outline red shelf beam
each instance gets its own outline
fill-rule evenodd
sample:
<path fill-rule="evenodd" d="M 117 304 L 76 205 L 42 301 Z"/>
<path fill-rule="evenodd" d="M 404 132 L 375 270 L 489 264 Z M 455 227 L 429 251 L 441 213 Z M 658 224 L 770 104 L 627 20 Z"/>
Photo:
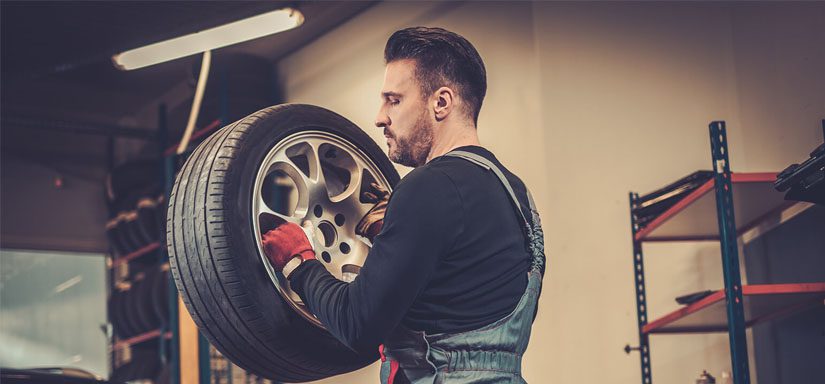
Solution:
<path fill-rule="evenodd" d="M 702 198 L 716 199 L 712 192 L 715 184 L 713 179 L 706 182 L 657 217 L 636 233 L 635 240 L 648 242 L 659 241 L 715 241 L 719 239 L 717 235 L 710 235 L 705 233 L 693 234 L 688 233 L 672 235 L 656 235 L 654 232 L 667 222 L 688 209 Z M 766 211 L 758 215 L 756 219 L 750 220 L 744 225 L 739 226 L 739 234 L 754 227 L 769 217 L 787 208 L 795 203 L 782 201 L 782 193 L 771 191 L 774 198 L 781 201 L 772 206 Z M 762 173 L 731 173 L 731 179 L 736 193 L 736 184 L 757 183 L 773 183 L 776 178 L 776 173 L 764 172 Z M 741 208 L 735 210 L 738 215 Z"/>
<path fill-rule="evenodd" d="M 112 346 L 112 350 L 117 350 L 122 349 L 126 347 L 144 342 L 158 337 L 162 334 L 160 329 L 156 329 L 124 340 L 119 341 Z M 170 339 L 172 335 L 168 331 L 163 335 L 164 339 Z"/>
<path fill-rule="evenodd" d="M 817 283 L 750 285 L 743 286 L 743 296 L 746 314 L 746 326 L 750 327 L 758 323 L 790 314 L 811 306 L 822 305 L 825 298 L 825 282 Z M 725 295 L 722 289 L 696 302 L 672 312 L 644 326 L 642 331 L 647 334 L 662 333 L 692 333 L 727 332 L 727 319 L 725 309 Z"/>
<path fill-rule="evenodd" d="M 133 252 L 121 257 L 117 258 L 113 261 L 113 267 L 116 267 L 121 264 L 126 263 L 130 261 L 140 257 L 153 251 L 160 247 L 160 242 L 154 242 L 143 247 Z"/>

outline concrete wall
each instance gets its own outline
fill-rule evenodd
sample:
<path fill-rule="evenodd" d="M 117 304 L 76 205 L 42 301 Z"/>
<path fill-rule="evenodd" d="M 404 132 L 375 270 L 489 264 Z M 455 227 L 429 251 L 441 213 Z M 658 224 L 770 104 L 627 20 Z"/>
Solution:
<path fill-rule="evenodd" d="M 825 117 L 825 4 L 819 3 L 464 3 L 381 3 L 280 62 L 279 72 L 287 101 L 323 105 L 351 119 L 384 146 L 380 131 L 373 126 L 383 74 L 382 52 L 387 37 L 398 28 L 417 25 L 441 26 L 462 34 L 474 43 L 487 64 L 489 88 L 479 123 L 480 140 L 532 188 L 545 225 L 549 267 L 539 313 L 524 364 L 524 378 L 534 383 L 631 383 L 640 381 L 638 355 L 625 356 L 622 346 L 637 341 L 627 192 L 647 192 L 698 169 L 711 169 L 707 124 L 713 120 L 727 120 L 732 168 L 739 171 L 779 171 L 791 162 L 803 160 L 822 139 L 818 121 Z M 650 318 L 677 309 L 672 297 L 698 290 L 722 288 L 718 244 L 689 244 L 679 243 L 645 247 Z M 653 378 L 660 383 L 692 382 L 704 368 L 715 375 L 730 369 L 726 334 L 718 335 L 660 336 L 652 338 Z M 375 382 L 377 364 L 360 371 L 320 382 L 350 383 Z"/>

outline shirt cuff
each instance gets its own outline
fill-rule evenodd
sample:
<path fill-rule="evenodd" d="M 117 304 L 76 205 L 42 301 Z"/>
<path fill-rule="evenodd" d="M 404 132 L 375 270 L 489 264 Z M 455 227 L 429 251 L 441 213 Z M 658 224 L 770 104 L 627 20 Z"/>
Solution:
<path fill-rule="evenodd" d="M 312 271 L 318 268 L 326 270 L 318 260 L 313 259 L 311 260 L 307 260 L 303 262 L 289 275 L 288 280 L 289 280 L 291 289 L 303 299 L 304 297 L 304 288 L 306 283 L 312 275 Z"/>

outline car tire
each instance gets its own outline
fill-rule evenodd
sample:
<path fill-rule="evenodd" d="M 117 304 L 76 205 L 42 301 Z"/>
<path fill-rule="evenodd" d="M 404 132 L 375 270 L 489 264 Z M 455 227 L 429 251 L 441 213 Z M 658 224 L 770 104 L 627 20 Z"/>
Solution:
<path fill-rule="evenodd" d="M 351 151 L 369 160 L 376 177 L 390 190 L 399 182 L 399 175 L 384 153 L 366 133 L 342 116 L 320 107 L 300 104 L 286 104 L 266 108 L 222 128 L 201 143 L 189 157 L 178 174 L 169 199 L 166 233 L 171 272 L 185 304 L 198 327 L 212 345 L 238 366 L 256 375 L 279 381 L 300 382 L 316 380 L 360 369 L 378 359 L 378 351 L 353 351 L 340 342 L 325 329 L 299 314 L 283 292 L 278 289 L 260 248 L 260 238 L 265 228 L 257 228 L 253 204 L 259 169 L 269 153 L 285 140 L 310 132 L 342 139 Z"/>

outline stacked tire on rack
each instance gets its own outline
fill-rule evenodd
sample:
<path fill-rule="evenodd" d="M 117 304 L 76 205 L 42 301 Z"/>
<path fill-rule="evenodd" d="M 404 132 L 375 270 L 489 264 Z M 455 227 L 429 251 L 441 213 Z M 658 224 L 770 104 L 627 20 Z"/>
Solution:
<path fill-rule="evenodd" d="M 168 263 L 160 264 L 158 245 L 164 240 L 162 227 L 165 213 L 160 161 L 153 159 L 141 159 L 128 162 L 113 169 L 106 179 L 105 192 L 110 217 L 106 229 L 114 264 L 113 283 L 108 304 L 109 317 L 114 337 L 113 344 L 155 331 L 159 334 L 169 316 L 168 292 L 170 275 Z M 168 375 L 164 376 L 166 369 L 160 358 L 160 343 L 168 342 L 160 337 L 154 336 L 115 349 L 111 382 L 122 383 L 148 380 L 155 383 L 168 383 Z M 151 250 L 150 245 L 155 245 L 157 249 Z M 123 353 L 124 348 L 128 348 L 129 353 Z"/>
<path fill-rule="evenodd" d="M 114 383 L 118 383 L 151 382 L 155 384 L 164 384 L 169 383 L 168 370 L 167 365 L 163 364 L 157 351 L 158 347 L 156 342 L 132 348 L 130 360 L 116 368 L 113 372 L 109 382 Z"/>
<path fill-rule="evenodd" d="M 368 250 L 368 243 L 353 234 L 355 225 L 372 206 L 358 197 L 373 181 L 391 191 L 400 178 L 383 152 L 365 132 L 343 117 L 320 107 L 292 104 L 266 108 L 222 128 L 201 143 L 189 157 L 177 176 L 169 201 L 166 234 L 171 271 L 186 306 L 200 330 L 215 347 L 235 364 L 251 373 L 277 381 L 300 382 L 315 380 L 360 369 L 378 359 L 377 347 L 366 351 L 353 351 L 338 341 L 307 311 L 281 274 L 272 270 L 260 247 L 260 235 L 286 221 L 299 222 L 309 219 L 324 237 L 316 250 L 326 268 L 335 276 L 344 281 L 359 271 Z"/>
<path fill-rule="evenodd" d="M 110 218 L 106 226 L 106 233 L 113 252 L 116 258 L 126 256 L 147 246 L 160 241 L 161 229 L 164 221 L 165 205 L 160 175 L 162 169 L 159 161 L 155 159 L 145 159 L 129 162 L 117 167 L 109 174 L 106 180 L 106 196 L 110 214 Z"/>
<path fill-rule="evenodd" d="M 160 267 L 154 266 L 143 267 L 141 271 L 133 275 L 131 281 L 119 285 L 113 290 L 109 300 L 109 315 L 115 335 L 122 340 L 155 330 L 160 329 L 169 315 L 168 298 L 168 284 L 169 278 L 168 264 L 164 264 Z"/>

